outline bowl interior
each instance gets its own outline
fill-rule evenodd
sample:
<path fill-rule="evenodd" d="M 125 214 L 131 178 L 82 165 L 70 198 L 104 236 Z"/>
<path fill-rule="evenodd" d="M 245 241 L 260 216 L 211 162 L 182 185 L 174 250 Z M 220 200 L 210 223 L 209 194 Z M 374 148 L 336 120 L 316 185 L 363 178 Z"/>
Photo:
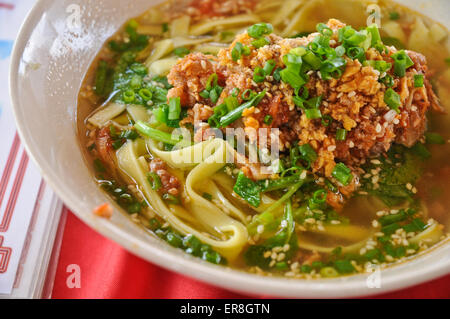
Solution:
<path fill-rule="evenodd" d="M 11 66 L 11 94 L 20 135 L 30 154 L 40 168 L 45 179 L 73 212 L 93 228 L 139 256 L 169 269 L 230 289 L 255 294 L 295 297 L 345 297 L 372 294 L 399 288 L 430 279 L 448 272 L 450 264 L 450 244 L 442 244 L 431 252 L 408 263 L 381 271 L 381 289 L 372 289 L 366 283 L 368 276 L 364 275 L 328 280 L 306 281 L 277 278 L 265 278 L 209 264 L 193 258 L 161 242 L 133 223 L 123 214 L 117 211 L 110 220 L 97 218 L 91 213 L 92 208 L 108 200 L 105 194 L 99 190 L 84 160 L 76 134 L 76 104 L 78 91 L 88 67 L 106 39 L 111 35 L 128 19 L 139 14 L 152 5 L 162 1 L 136 0 L 39 0 L 22 28 L 14 50 Z M 408 1 L 409 5 L 429 14 L 448 26 L 449 1 Z M 79 24 L 74 15 L 79 12 L 81 18 Z"/>

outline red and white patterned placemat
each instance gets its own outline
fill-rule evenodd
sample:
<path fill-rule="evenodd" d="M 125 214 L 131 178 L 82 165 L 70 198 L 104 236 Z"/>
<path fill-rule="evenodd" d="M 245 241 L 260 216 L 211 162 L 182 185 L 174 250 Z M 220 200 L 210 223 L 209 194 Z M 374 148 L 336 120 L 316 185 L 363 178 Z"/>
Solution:
<path fill-rule="evenodd" d="M 24 19 L 34 2 L 29 0 L 0 0 L 0 149 L 0 295 L 23 297 L 31 297 L 40 292 L 45 277 L 49 254 L 53 245 L 54 234 L 57 224 L 49 223 L 50 216 L 58 221 L 62 206 L 53 193 L 44 183 L 38 170 L 30 160 L 19 138 L 14 122 L 8 88 L 9 61 L 15 38 Z"/>

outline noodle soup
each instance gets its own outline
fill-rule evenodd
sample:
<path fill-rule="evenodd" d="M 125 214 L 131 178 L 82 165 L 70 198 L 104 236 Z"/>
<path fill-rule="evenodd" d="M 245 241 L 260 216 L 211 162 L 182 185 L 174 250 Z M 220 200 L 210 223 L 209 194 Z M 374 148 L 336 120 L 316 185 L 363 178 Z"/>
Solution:
<path fill-rule="evenodd" d="M 130 21 L 109 40 L 92 64 L 79 95 L 78 128 L 81 141 L 98 183 L 132 219 L 169 244 L 208 262 L 234 267 L 260 274 L 273 274 L 298 278 L 334 277 L 359 273 L 405 261 L 447 239 L 450 221 L 446 207 L 450 197 L 446 186 L 450 176 L 448 123 L 450 72 L 448 64 L 448 31 L 442 26 L 401 6 L 384 0 L 368 11 L 366 1 L 251 1 L 230 0 L 220 4 L 213 0 L 204 2 L 178 1 L 165 3 Z M 93 212 L 107 218 L 111 209 L 106 203 Z"/>

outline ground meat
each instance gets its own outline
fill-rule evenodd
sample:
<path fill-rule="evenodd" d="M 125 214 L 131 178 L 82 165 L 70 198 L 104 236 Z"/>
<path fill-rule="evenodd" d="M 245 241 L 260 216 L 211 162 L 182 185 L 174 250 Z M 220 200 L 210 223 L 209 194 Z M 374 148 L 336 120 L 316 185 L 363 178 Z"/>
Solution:
<path fill-rule="evenodd" d="M 400 114 L 389 108 L 383 100 L 387 87 L 379 80 L 386 75 L 369 66 L 363 65 L 357 60 L 346 59 L 346 68 L 339 79 L 324 80 L 318 71 L 308 72 L 309 81 L 306 85 L 310 97 L 322 96 L 322 101 L 319 108 L 323 116 L 329 117 L 331 123 L 325 126 L 320 119 L 309 120 L 301 108 L 296 107 L 292 99 L 294 94 L 292 87 L 282 81 L 277 82 L 272 75 L 266 77 L 264 82 L 256 83 L 252 80 L 255 67 L 264 67 L 267 61 L 274 60 L 277 68 L 284 68 L 283 56 L 293 48 L 308 45 L 318 34 L 314 33 L 304 38 L 284 39 L 273 34 L 267 36 L 271 43 L 256 50 L 252 45 L 252 39 L 246 32 L 237 36 L 229 48 L 220 51 L 216 60 L 198 53 L 187 56 L 173 69 L 168 79 L 175 88 L 171 93 L 188 101 L 188 107 L 196 107 L 190 112 L 191 120 L 203 113 L 201 107 L 208 114 L 215 105 L 201 99 L 197 94 L 202 90 L 209 76 L 216 71 L 224 89 L 217 105 L 237 87 L 242 92 L 249 89 L 259 92 L 266 90 L 266 94 L 259 105 L 245 110 L 242 119 L 234 122 L 231 126 L 244 128 L 250 140 L 258 139 L 249 133 L 259 128 L 267 128 L 270 136 L 274 128 L 279 129 L 279 150 L 288 150 L 293 143 L 310 144 L 316 151 L 318 155 L 316 162 L 312 164 L 313 171 L 330 177 L 337 161 L 342 161 L 354 170 L 368 158 L 380 155 L 389 150 L 393 142 L 411 146 L 421 138 L 426 127 L 426 113 L 430 106 L 437 110 L 442 110 L 428 80 L 429 75 L 425 57 L 412 51 L 406 51 L 415 64 L 407 70 L 405 77 L 400 78 L 393 75 L 393 67 L 387 73 L 394 77 L 393 89 L 401 96 Z M 393 64 L 392 54 L 397 51 L 394 47 L 382 53 L 372 48 L 366 51 L 366 60 L 382 60 Z M 250 47 L 250 54 L 234 61 L 231 56 L 231 52 L 237 42 Z M 335 32 L 329 45 L 338 46 L 337 30 L 346 25 L 332 18 L 327 25 Z M 417 73 L 425 75 L 424 88 L 414 88 L 414 77 Z M 344 141 L 335 140 L 337 129 L 345 129 L 348 135 Z M 265 121 L 268 115 L 271 121 Z M 243 102 L 239 96 L 239 103 Z"/>
<path fill-rule="evenodd" d="M 167 165 L 162 159 L 156 158 L 151 161 L 149 166 L 151 172 L 155 173 L 160 177 L 162 187 L 159 190 L 160 193 L 173 195 L 174 196 L 178 196 L 180 192 L 180 183 L 177 177 L 173 176 L 167 169 Z"/>
<path fill-rule="evenodd" d="M 168 91 L 168 98 L 175 97 L 180 97 L 182 106 L 193 106 L 197 103 L 205 101 L 199 94 L 201 92 L 205 89 L 207 82 L 210 76 L 215 73 L 219 76 L 218 80 L 220 84 L 224 85 L 224 77 L 220 67 L 216 63 L 212 63 L 216 58 L 212 56 L 205 55 L 201 53 L 193 53 L 188 55 L 172 68 L 168 76 L 168 81 L 174 87 Z"/>

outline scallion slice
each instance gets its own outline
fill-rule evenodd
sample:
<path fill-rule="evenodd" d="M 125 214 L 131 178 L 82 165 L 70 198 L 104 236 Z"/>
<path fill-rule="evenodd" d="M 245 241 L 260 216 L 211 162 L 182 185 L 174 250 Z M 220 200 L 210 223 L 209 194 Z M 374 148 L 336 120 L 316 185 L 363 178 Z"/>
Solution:
<path fill-rule="evenodd" d="M 343 163 L 337 163 L 332 172 L 332 176 L 338 181 L 345 186 L 349 184 L 352 180 L 353 176 L 350 169 Z"/>
<path fill-rule="evenodd" d="M 397 93 L 391 88 L 387 89 L 384 95 L 384 101 L 389 107 L 390 108 L 394 110 L 398 113 L 400 113 L 399 107 L 401 104 L 400 95 Z"/>

